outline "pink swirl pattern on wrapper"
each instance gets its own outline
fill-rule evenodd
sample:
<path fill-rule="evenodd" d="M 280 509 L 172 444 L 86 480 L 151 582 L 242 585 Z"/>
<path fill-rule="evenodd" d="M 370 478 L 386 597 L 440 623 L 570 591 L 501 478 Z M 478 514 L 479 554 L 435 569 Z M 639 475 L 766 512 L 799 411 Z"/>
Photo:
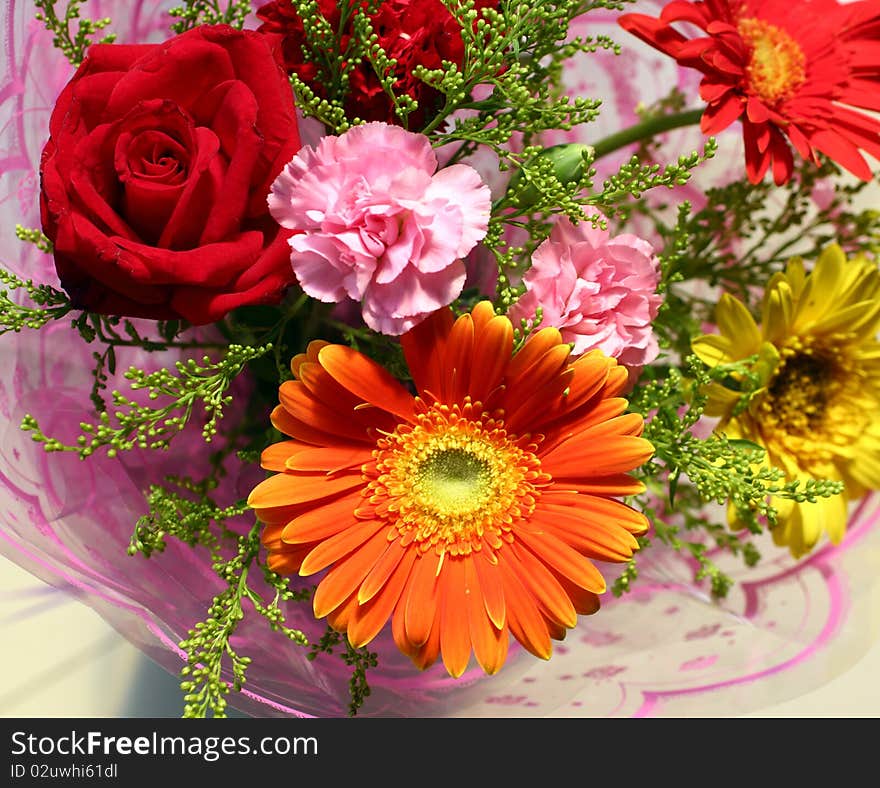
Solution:
<path fill-rule="evenodd" d="M 704 586 L 692 584 L 693 566 L 678 555 L 657 549 L 643 557 L 637 590 L 621 601 L 608 597 L 598 615 L 585 618 L 547 664 L 517 651 L 499 675 L 489 678 L 472 669 L 456 682 L 440 668 L 419 675 L 385 635 L 376 644 L 382 667 L 369 675 L 374 691 L 362 713 L 379 716 L 562 716 L 730 714 L 757 709 L 829 682 L 828 663 L 842 670 L 856 661 L 870 645 L 870 597 L 877 590 L 878 498 L 871 496 L 854 510 L 849 535 L 839 548 L 825 547 L 798 565 L 768 545 L 761 563 L 753 571 L 719 555 L 739 581 L 726 602 L 713 603 Z M 125 554 L 135 521 L 144 511 L 143 489 L 175 469 L 175 448 L 190 457 L 201 456 L 198 429 L 179 436 L 168 454 L 130 454 L 115 460 L 46 453 L 17 427 L 24 412 L 34 413 L 46 430 L 70 440 L 70 427 L 87 416 L 92 351 L 62 322 L 48 330 L 3 337 L 0 351 L 0 552 L 47 582 L 89 604 L 126 637 L 171 672 L 179 671 L 183 657 L 176 645 L 219 588 L 205 554 L 171 542 L 165 554 L 147 560 Z M 3 129 L 0 175 L 0 241 L 8 253 L 5 262 L 18 274 L 53 284 L 52 260 L 14 238 L 13 225 L 38 226 L 36 165 L 54 98 L 72 71 L 33 18 L 31 4 L 13 0 L 0 8 L 4 63 L 0 75 L 0 125 Z M 348 669 L 336 658 L 305 659 L 306 650 L 286 645 L 258 619 L 246 619 L 235 644 L 253 659 L 245 691 L 229 700 L 239 708 L 257 715 L 343 715 L 348 703 Z M 164 13 L 174 2 L 107 0 L 86 5 L 85 14 L 112 17 L 120 41 L 161 41 L 169 19 Z M 289 622 L 315 638 L 325 626 L 312 620 L 308 606 L 288 606 Z M 252 486 L 251 468 L 231 468 L 230 495 L 241 495 Z M 119 369 L 148 360 L 133 354 L 119 360 Z M 629 64 L 626 70 L 645 74 L 641 65 Z M 110 380 L 110 387 L 125 388 L 122 380 Z"/>

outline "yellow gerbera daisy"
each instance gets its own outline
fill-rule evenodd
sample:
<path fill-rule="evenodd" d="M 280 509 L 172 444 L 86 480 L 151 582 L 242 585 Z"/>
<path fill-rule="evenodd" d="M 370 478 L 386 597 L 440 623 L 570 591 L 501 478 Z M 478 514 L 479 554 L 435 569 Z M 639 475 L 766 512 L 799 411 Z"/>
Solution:
<path fill-rule="evenodd" d="M 762 325 L 758 326 L 745 306 L 732 296 L 723 294 L 715 312 L 720 335 L 701 335 L 692 342 L 693 351 L 710 367 L 759 356 L 752 370 L 761 382 L 744 412 L 732 415 L 741 393 L 716 383 L 710 387 L 707 414 L 722 417 L 718 430 L 762 445 L 767 451 L 767 462 L 783 470 L 789 480 L 829 479 L 843 481 L 845 493 L 803 503 L 773 499 L 780 518 L 772 531 L 776 544 L 787 545 L 796 558 L 810 551 L 825 531 L 836 545 L 846 532 L 848 501 L 861 497 L 867 490 L 880 488 L 880 343 L 876 340 L 880 316 L 880 276 L 876 262 L 863 256 L 848 259 L 839 246 L 831 245 L 821 253 L 811 273 L 807 274 L 802 259 L 795 259 L 769 280 L 762 307 Z"/>

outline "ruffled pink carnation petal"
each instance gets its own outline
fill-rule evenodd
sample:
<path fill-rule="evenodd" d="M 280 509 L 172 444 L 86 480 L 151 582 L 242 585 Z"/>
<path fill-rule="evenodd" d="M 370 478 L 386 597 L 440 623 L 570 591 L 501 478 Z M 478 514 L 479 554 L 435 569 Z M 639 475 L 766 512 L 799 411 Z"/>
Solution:
<path fill-rule="evenodd" d="M 396 335 L 404 333 L 424 319 L 428 314 L 452 302 L 462 291 L 466 277 L 466 270 L 462 260 L 456 260 L 448 270 L 434 274 L 422 274 L 410 266 L 393 285 L 373 285 L 368 291 L 363 302 L 363 319 L 369 327 L 383 334 Z M 430 307 L 422 312 L 426 304 Z"/>
<path fill-rule="evenodd" d="M 478 172 L 468 165 L 458 164 L 451 166 L 436 173 L 426 194 L 428 199 L 457 206 L 467 220 L 463 226 L 456 255 L 463 258 L 486 234 L 491 211 L 491 202 L 488 198 L 488 188 L 483 182 Z"/>
<path fill-rule="evenodd" d="M 426 137 L 383 123 L 370 123 L 353 128 L 339 137 L 324 137 L 315 148 L 303 148 L 278 176 L 267 199 L 271 214 L 283 227 L 300 232 L 290 238 L 292 267 L 304 292 L 324 302 L 339 302 L 347 297 L 361 302 L 364 320 L 372 329 L 391 335 L 403 334 L 435 310 L 451 303 L 462 291 L 466 277 L 462 257 L 468 254 L 486 234 L 491 206 L 490 192 L 475 170 L 466 165 L 455 165 L 437 172 L 437 159 Z"/>
<path fill-rule="evenodd" d="M 565 218 L 555 224 L 549 238 L 534 251 L 531 267 L 522 278 L 527 290 L 509 312 L 510 319 L 533 321 L 539 307 L 543 310 L 541 326 L 551 326 L 559 329 L 565 341 L 572 343 L 575 356 L 597 348 L 634 370 L 655 359 L 659 348 L 651 326 L 662 299 L 655 291 L 659 281 L 659 262 L 651 245 L 637 236 L 624 234 L 612 237 L 609 231 L 589 220 L 575 224 Z"/>

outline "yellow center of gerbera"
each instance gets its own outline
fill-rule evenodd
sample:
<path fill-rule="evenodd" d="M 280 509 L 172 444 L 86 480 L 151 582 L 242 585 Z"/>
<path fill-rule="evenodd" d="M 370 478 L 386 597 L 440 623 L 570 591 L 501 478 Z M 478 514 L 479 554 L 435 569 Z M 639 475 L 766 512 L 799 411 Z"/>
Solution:
<path fill-rule="evenodd" d="M 801 468 L 820 468 L 840 455 L 846 455 L 863 436 L 864 422 L 870 410 L 865 402 L 856 362 L 846 360 L 840 349 L 846 347 L 844 338 L 793 337 L 780 351 L 780 363 L 757 407 L 755 416 L 769 448 L 780 454 L 796 457 Z"/>
<path fill-rule="evenodd" d="M 422 550 L 435 549 L 438 553 L 465 554 L 481 549 L 484 535 L 492 542 L 511 540 L 509 534 L 513 522 L 532 513 L 540 493 L 538 488 L 549 481 L 534 453 L 536 446 L 506 432 L 501 414 L 484 413 L 480 404 L 467 400 L 463 407 L 438 404 L 421 409 L 414 424 L 404 424 L 377 442 L 374 467 L 368 474 L 366 494 L 380 515 L 393 524 L 405 544 L 414 543 Z"/>
<path fill-rule="evenodd" d="M 494 474 L 490 463 L 494 453 L 492 447 L 473 441 L 464 441 L 466 448 L 447 448 L 435 449 L 418 466 L 412 490 L 425 509 L 434 510 L 437 514 L 454 518 L 464 516 L 483 507 L 497 485 L 498 477 Z"/>
<path fill-rule="evenodd" d="M 806 76 L 806 58 L 799 44 L 786 31 L 757 18 L 745 18 L 740 20 L 737 26 L 738 31 L 750 49 L 749 62 L 746 69 L 750 89 L 766 103 L 772 105 L 791 97 L 804 81 Z"/>

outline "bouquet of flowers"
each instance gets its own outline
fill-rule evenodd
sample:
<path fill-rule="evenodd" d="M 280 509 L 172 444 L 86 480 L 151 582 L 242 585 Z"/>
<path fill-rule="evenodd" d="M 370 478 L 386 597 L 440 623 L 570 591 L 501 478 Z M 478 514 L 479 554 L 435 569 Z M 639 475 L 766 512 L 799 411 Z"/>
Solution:
<path fill-rule="evenodd" d="M 0 320 L 7 355 L 0 402 L 9 424 L 3 448 L 4 539 L 36 573 L 77 588 L 144 649 L 181 660 L 184 716 L 204 716 L 258 700 L 281 713 L 415 713 L 567 653 L 558 643 L 574 628 L 600 644 L 603 594 L 634 607 L 642 583 L 681 583 L 719 600 L 768 564 L 788 572 L 872 524 L 872 491 L 880 488 L 880 218 L 867 191 L 880 155 L 880 1 L 804 0 L 797 13 L 779 0 L 675 0 L 671 2 L 468 0 L 188 0 L 182 4 L 15 0 L 6 21 L 30 56 L 9 51 L 9 175 L 20 254 L 5 243 Z M 646 626 L 637 614 L 622 613 L 616 629 Z M 496 705 L 527 697 L 495 694 Z"/>

